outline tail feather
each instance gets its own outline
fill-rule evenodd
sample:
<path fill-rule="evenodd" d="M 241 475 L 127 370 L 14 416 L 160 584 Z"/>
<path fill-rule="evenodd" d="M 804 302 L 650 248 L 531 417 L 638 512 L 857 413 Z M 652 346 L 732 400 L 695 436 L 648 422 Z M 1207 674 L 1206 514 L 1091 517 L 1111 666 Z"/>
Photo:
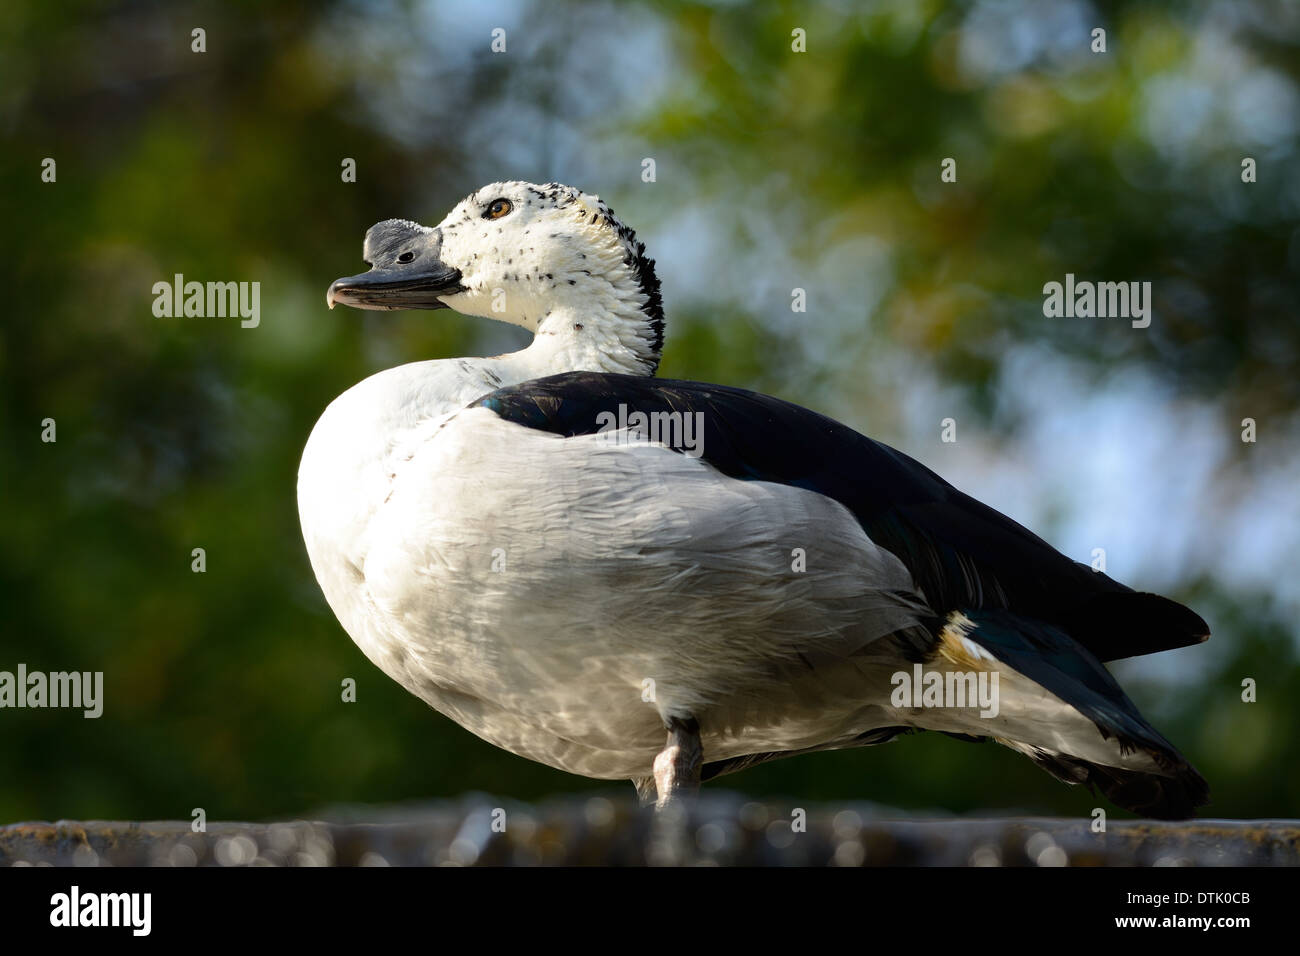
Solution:
<path fill-rule="evenodd" d="M 1197 808 L 1209 802 L 1209 785 L 1196 770 L 1185 763 L 1168 776 L 1104 766 L 1063 755 L 1039 751 L 1028 755 L 1041 767 L 1066 784 L 1086 786 L 1094 792 L 1099 791 L 1114 804 L 1141 816 L 1165 820 L 1178 820 L 1193 817 Z"/>
<path fill-rule="evenodd" d="M 1192 816 L 1195 808 L 1208 802 L 1209 786 L 1177 749 L 1145 720 L 1123 690 L 1095 656 L 1060 629 L 1003 610 L 981 609 L 960 612 L 973 626 L 964 634 L 1014 671 L 1033 682 L 1091 721 L 1103 739 L 1115 741 L 1117 758 L 1138 752 L 1150 759 L 1151 770 L 1106 765 L 1076 754 L 1064 753 L 1046 741 L 1029 739 L 1030 733 L 1019 735 L 1019 739 L 1001 741 L 1023 752 L 1053 775 L 1067 783 L 1083 784 L 1100 791 L 1115 804 L 1136 813 L 1162 819 L 1180 819 Z"/>

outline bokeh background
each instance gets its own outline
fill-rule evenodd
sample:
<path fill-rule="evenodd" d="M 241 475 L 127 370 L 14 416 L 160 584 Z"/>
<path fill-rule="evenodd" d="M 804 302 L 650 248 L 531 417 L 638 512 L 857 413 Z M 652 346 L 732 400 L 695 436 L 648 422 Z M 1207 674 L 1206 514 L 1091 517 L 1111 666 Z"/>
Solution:
<path fill-rule="evenodd" d="M 1101 546 L 1115 578 L 1186 601 L 1212 623 L 1210 644 L 1112 666 L 1141 708 L 1209 777 L 1216 816 L 1296 816 L 1300 808 L 1300 671 L 1297 667 L 1300 547 L 1300 5 L 1285 0 L 731 3 L 133 2 L 10 0 L 0 6 L 0 180 L 3 184 L 0 443 L 0 669 L 104 670 L 106 709 L 98 721 L 71 711 L 0 710 L 0 821 L 66 818 L 274 818 L 339 803 L 425 800 L 477 789 L 523 800 L 611 785 L 566 775 L 495 750 L 426 708 L 369 665 L 331 616 L 308 568 L 294 503 L 297 460 L 314 421 L 331 398 L 371 372 L 406 361 L 522 348 L 522 330 L 447 313 L 326 311 L 327 283 L 361 269 L 360 239 L 370 223 L 397 215 L 435 224 L 466 193 L 498 178 L 569 182 L 598 193 L 644 238 L 658 262 L 670 321 L 662 374 L 756 388 L 819 409 L 902 449 L 1085 562 Z M 1010 751 L 922 734 L 880 748 L 786 760 L 727 779 L 726 786 L 806 801 L 868 798 L 909 811 L 1084 813 L 1104 801 L 1056 782 Z M 1117 319 L 1044 319 L 1041 286 L 1070 272 L 1090 280 L 1151 280 L 1155 319 L 1144 331 Z M 261 281 L 261 321 L 155 318 L 151 286 L 178 273 L 197 280 Z M 358 703 L 340 702 L 343 678 L 358 680 Z M 958 182 L 939 182 L 943 158 L 957 159 Z M 1090 30 L 1107 30 L 1107 53 L 1090 52 Z M 57 444 L 40 442 L 43 418 L 57 420 Z M 958 442 L 940 442 L 940 421 L 956 419 Z M 1257 160 L 1258 182 L 1241 182 L 1242 158 Z M 1242 679 L 1258 681 L 1258 702 L 1241 702 Z M 43 158 L 57 160 L 57 183 L 40 181 Z M 1257 420 L 1258 442 L 1240 441 L 1244 417 Z M 790 311 L 794 287 L 807 290 L 807 313 Z M 793 28 L 807 30 L 807 53 L 791 52 Z M 357 160 L 357 183 L 340 180 L 344 157 Z M 190 571 L 194 547 L 206 549 L 207 572 Z M 193 28 L 206 29 L 206 53 L 191 52 Z M 506 30 L 506 53 L 490 52 L 495 27 Z M 656 182 L 641 181 L 644 158 L 656 160 Z"/>

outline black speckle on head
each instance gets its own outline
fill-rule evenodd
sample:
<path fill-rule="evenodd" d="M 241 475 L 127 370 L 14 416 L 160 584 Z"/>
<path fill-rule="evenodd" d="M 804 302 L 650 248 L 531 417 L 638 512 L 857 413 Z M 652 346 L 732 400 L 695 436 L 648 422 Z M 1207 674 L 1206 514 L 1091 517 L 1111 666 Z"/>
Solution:
<path fill-rule="evenodd" d="M 664 326 L 664 313 L 660 283 L 655 270 L 654 260 L 645 255 L 645 245 L 637 240 L 634 230 L 614 220 L 614 224 L 618 235 L 627 248 L 624 262 L 631 270 L 645 301 L 642 308 L 649 325 L 651 336 L 649 344 L 653 356 L 651 374 L 657 370 L 663 346 Z"/>

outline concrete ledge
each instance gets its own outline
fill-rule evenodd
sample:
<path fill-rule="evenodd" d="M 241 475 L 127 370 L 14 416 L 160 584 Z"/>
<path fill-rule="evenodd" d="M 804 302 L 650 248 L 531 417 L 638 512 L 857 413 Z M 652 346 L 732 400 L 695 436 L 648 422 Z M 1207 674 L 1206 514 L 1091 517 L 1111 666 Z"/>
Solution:
<path fill-rule="evenodd" d="M 1111 821 L 1105 833 L 1092 833 L 1089 820 L 1023 817 L 911 819 L 869 804 L 807 806 L 805 832 L 794 832 L 791 806 L 714 791 L 679 813 L 654 816 L 622 797 L 573 797 L 530 806 L 481 796 L 416 808 L 354 808 L 330 812 L 328 820 L 269 823 L 212 822 L 199 834 L 186 821 L 21 823 L 0 827 L 0 865 L 108 866 L 609 865 L 1162 866 L 1300 866 L 1300 821 Z"/>

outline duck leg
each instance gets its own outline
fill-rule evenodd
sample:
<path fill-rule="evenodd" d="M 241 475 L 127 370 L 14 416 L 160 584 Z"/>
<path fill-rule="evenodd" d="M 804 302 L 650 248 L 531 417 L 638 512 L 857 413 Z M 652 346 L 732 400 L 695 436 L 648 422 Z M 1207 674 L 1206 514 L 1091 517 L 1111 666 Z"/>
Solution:
<path fill-rule="evenodd" d="M 662 809 L 680 798 L 695 795 L 699 789 L 703 758 L 698 721 L 693 718 L 684 719 L 670 718 L 667 729 L 668 733 L 666 746 L 656 757 L 653 763 L 654 782 L 657 792 L 656 809 Z"/>

